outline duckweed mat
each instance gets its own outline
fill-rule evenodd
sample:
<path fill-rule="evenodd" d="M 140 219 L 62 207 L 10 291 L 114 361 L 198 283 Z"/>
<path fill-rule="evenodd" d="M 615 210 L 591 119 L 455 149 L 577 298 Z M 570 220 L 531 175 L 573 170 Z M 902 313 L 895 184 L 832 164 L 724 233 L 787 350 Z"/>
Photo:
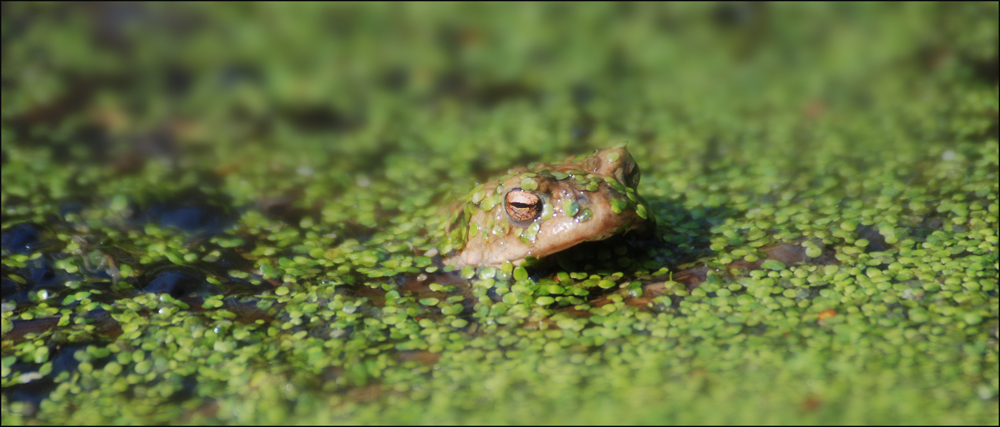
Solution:
<path fill-rule="evenodd" d="M 838 4 L 187 4 L 44 4 L 2 3 L 2 160 L 2 425 L 61 423 L 787 423 L 998 424 L 998 3 Z M 449 268 L 441 264 L 440 224 L 455 199 L 510 167 L 560 159 L 625 142 L 642 171 L 638 192 L 648 201 L 656 232 L 585 245 L 537 267 Z"/>

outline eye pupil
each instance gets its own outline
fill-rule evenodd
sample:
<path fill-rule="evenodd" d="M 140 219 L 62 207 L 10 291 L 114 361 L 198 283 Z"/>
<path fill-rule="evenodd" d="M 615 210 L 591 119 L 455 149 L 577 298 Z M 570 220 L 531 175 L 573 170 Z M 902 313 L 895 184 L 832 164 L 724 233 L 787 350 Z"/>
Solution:
<path fill-rule="evenodd" d="M 543 202 L 539 196 L 535 194 L 519 188 L 515 188 L 508 192 L 505 198 L 505 210 L 510 219 L 514 222 L 528 222 L 534 220 L 541 214 Z"/>

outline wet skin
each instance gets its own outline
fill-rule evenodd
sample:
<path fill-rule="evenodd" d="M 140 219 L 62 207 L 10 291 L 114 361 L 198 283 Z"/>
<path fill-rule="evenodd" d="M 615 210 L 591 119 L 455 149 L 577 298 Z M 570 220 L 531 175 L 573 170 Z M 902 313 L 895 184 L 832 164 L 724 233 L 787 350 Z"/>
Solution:
<path fill-rule="evenodd" d="M 529 258 L 542 258 L 586 241 L 602 240 L 617 234 L 649 230 L 654 226 L 648 205 L 636 192 L 640 176 L 639 168 L 624 146 L 600 150 L 589 156 L 575 156 L 557 164 L 542 163 L 512 169 L 505 175 L 478 186 L 453 208 L 446 230 L 456 251 L 444 259 L 447 265 L 499 266 L 506 261 L 519 265 Z"/>

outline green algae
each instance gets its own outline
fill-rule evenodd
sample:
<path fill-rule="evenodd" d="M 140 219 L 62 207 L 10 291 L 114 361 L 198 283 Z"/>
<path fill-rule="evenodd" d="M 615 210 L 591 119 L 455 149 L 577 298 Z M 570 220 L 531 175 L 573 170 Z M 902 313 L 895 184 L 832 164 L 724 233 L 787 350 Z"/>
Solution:
<path fill-rule="evenodd" d="M 609 423 L 997 423 L 998 150 L 996 56 L 996 4 L 939 5 L 541 5 L 519 8 L 485 5 L 305 5 L 298 8 L 207 6 L 100 6 L 89 15 L 60 12 L 71 5 L 4 4 L 2 148 L 3 306 L 2 423 L 298 422 Z M 657 225 L 655 244 L 598 243 L 554 266 L 442 269 L 436 232 L 468 221 L 468 211 L 440 214 L 461 193 L 484 209 L 502 199 L 477 191 L 475 182 L 523 163 L 587 153 L 625 141 L 643 171 L 640 193 Z M 207 286 L 154 295 L 143 290 L 173 268 L 201 278 Z M 210 214 L 185 222 L 162 218 L 176 206 Z M 37 235 L 16 245 L 12 230 L 27 223 Z M 597 183 L 578 171 L 566 175 L 596 188 Z"/>

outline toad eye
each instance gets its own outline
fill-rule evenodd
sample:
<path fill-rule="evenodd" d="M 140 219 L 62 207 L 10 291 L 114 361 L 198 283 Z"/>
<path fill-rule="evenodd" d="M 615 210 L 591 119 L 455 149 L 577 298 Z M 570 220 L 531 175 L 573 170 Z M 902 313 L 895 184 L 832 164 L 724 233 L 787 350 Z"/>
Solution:
<path fill-rule="evenodd" d="M 522 223 L 532 221 L 540 216 L 543 208 L 543 203 L 540 197 L 533 193 L 524 190 L 520 188 L 515 188 L 506 194 L 505 199 L 505 209 L 507 214 L 513 221 Z"/>

